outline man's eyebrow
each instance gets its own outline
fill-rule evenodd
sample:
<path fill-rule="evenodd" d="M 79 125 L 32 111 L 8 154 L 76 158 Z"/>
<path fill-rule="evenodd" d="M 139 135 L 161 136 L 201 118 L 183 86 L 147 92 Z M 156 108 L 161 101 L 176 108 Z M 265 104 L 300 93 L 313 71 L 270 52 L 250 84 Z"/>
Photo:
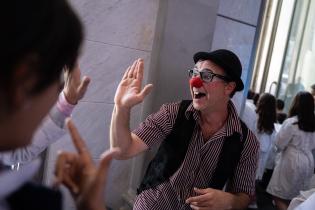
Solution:
<path fill-rule="evenodd" d="M 207 70 L 205 71 L 212 72 L 213 74 L 213 70 L 208 68 L 204 68 L 201 70 Z"/>

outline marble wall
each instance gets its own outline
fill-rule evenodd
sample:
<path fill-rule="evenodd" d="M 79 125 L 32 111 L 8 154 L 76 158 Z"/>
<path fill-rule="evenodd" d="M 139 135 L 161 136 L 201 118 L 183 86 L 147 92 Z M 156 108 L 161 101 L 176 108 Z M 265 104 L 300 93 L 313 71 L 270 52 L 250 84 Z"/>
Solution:
<path fill-rule="evenodd" d="M 82 50 L 82 55 L 79 61 L 83 75 L 87 75 L 91 77 L 91 81 L 90 86 L 83 100 L 78 104 L 73 113 L 73 119 L 92 154 L 94 160 L 98 162 L 100 154 L 109 147 L 109 127 L 112 109 L 113 109 L 113 100 L 116 88 L 126 68 L 136 59 L 141 57 L 145 59 L 145 68 L 149 68 L 155 32 L 155 29 L 159 4 L 159 0 L 70 0 L 71 3 L 81 18 L 85 28 L 85 38 Z M 117 210 L 122 202 L 121 194 L 128 188 L 130 176 L 130 166 L 131 160 L 126 161 L 113 161 L 109 176 L 106 193 L 107 205 Z M 49 184 L 53 178 L 53 172 L 57 150 L 65 150 L 72 151 L 74 150 L 68 134 L 50 147 L 46 163 L 45 178 L 45 182 Z M 132 127 L 139 123 L 141 110 L 141 106 L 137 106 L 133 111 L 132 116 Z M 74 209 L 74 205 L 67 191 L 63 190 L 66 194 L 65 209 Z"/>
<path fill-rule="evenodd" d="M 211 50 L 223 48 L 231 50 L 237 54 L 240 59 L 243 68 L 242 77 L 245 87 L 243 92 L 238 92 L 233 99 L 236 102 L 238 111 L 241 113 L 242 107 L 246 98 L 247 92 L 250 85 L 252 73 L 252 67 L 251 65 L 252 59 L 255 54 L 255 40 L 259 32 L 259 16 L 261 8 L 264 6 L 262 0 L 220 0 L 214 36 L 212 43 Z"/>

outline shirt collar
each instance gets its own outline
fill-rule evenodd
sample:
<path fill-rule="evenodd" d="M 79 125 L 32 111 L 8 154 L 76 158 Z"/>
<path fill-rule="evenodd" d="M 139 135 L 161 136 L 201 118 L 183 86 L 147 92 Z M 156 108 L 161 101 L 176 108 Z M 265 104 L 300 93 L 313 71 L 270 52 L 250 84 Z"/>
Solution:
<path fill-rule="evenodd" d="M 228 103 L 228 118 L 225 124 L 226 130 L 226 136 L 230 136 L 234 134 L 233 133 L 237 132 L 238 133 L 242 136 L 242 133 L 241 122 L 235 107 L 232 101 L 230 100 Z M 192 103 L 191 103 L 185 112 L 185 116 L 188 120 L 191 115 L 192 115 L 195 121 L 197 121 L 201 118 L 200 117 L 199 111 L 194 108 Z"/>

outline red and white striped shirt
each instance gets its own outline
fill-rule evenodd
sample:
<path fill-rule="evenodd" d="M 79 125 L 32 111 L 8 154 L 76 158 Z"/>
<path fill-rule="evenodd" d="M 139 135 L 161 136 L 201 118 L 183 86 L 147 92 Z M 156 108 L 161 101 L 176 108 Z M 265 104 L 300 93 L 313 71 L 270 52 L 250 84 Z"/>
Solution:
<path fill-rule="evenodd" d="M 186 155 L 179 169 L 170 177 L 168 181 L 162 183 L 156 187 L 144 191 L 137 196 L 134 206 L 135 210 L 158 210 L 191 209 L 185 201 L 188 197 L 196 195 L 193 189 L 195 187 L 203 189 L 208 187 L 208 183 L 210 183 L 217 164 L 223 143 L 225 138 L 231 135 L 235 132 L 242 134 L 241 123 L 233 104 L 229 101 L 228 108 L 229 116 L 223 127 L 206 141 L 203 137 L 201 129 L 198 123 L 200 118 L 199 112 L 193 108 L 192 104 L 186 109 L 185 116 L 187 118 L 192 114 L 197 123 L 196 124 L 187 151 Z M 242 192 L 250 195 L 254 195 L 255 183 L 255 176 L 258 158 L 259 143 L 252 132 L 248 129 L 248 134 L 241 155 L 240 159 L 233 177 L 227 184 L 226 191 L 234 193 Z M 170 133 L 175 122 L 180 102 L 163 105 L 158 112 L 150 115 L 133 133 L 135 134 L 147 144 L 149 148 L 160 144 Z"/>

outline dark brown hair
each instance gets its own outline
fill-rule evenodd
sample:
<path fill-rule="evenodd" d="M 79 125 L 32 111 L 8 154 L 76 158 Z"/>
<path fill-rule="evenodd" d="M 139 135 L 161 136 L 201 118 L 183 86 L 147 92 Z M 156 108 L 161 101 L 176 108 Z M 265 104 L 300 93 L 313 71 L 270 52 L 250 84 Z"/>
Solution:
<path fill-rule="evenodd" d="M 264 93 L 259 99 L 257 105 L 256 113 L 258 114 L 258 119 L 257 128 L 259 132 L 264 132 L 268 134 L 271 134 L 274 130 L 274 124 L 276 121 L 276 98 L 272 95 L 268 93 Z"/>
<path fill-rule="evenodd" d="M 299 121 L 295 123 L 298 124 L 299 129 L 308 132 L 314 132 L 315 130 L 315 125 L 314 104 L 314 99 L 312 95 L 308 92 L 304 91 L 300 91 L 302 92 L 297 93 L 291 105 L 289 112 L 289 117 L 297 116 L 298 120 Z"/>
<path fill-rule="evenodd" d="M 3 1 L 0 8 L 0 24 L 2 28 L 0 35 L 1 48 L 0 53 L 0 90 L 6 91 L 7 88 L 14 83 L 15 70 L 18 64 L 31 55 L 34 59 L 30 73 L 36 75 L 37 80 L 31 93 L 37 93 L 43 90 L 48 86 L 59 79 L 63 68 L 67 64 L 71 69 L 78 56 L 80 47 L 83 37 L 83 32 L 81 23 L 76 15 L 65 0 L 27 0 L 25 1 L 13 0 Z"/>

